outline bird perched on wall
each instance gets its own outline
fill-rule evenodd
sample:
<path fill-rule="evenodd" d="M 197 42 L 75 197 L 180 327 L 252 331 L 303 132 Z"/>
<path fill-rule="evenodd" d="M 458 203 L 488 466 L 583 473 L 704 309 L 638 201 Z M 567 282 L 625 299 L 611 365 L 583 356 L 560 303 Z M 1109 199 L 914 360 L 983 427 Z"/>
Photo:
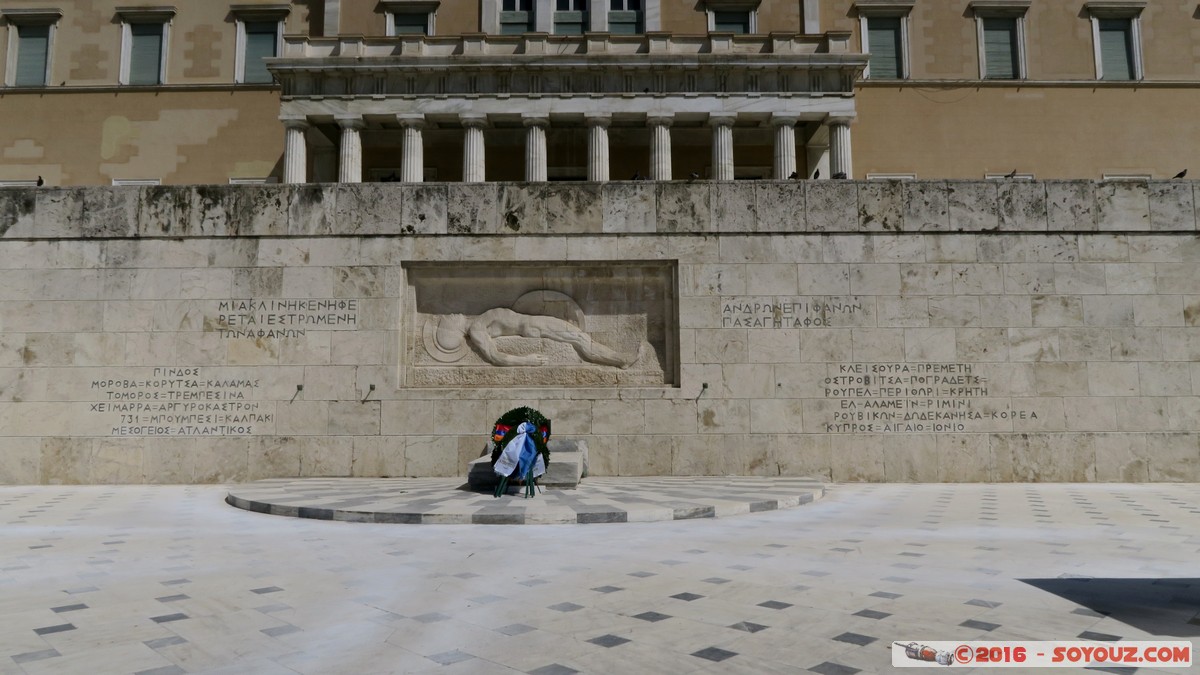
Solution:
<path fill-rule="evenodd" d="M 1015 168 L 1014 170 L 1004 176 L 1004 178 L 1009 179 L 1013 178 L 1017 175 L 1017 170 Z"/>
<path fill-rule="evenodd" d="M 837 172 L 832 175 L 831 179 L 842 180 L 847 179 L 847 174 L 844 172 Z"/>
<path fill-rule="evenodd" d="M 694 171 L 689 174 L 689 182 L 694 181 L 700 178 L 700 174 Z"/>
<path fill-rule="evenodd" d="M 1187 169 L 1185 169 L 1177 173 L 1174 177 L 1173 175 L 1173 179 L 1180 179 L 1184 178 L 1187 174 Z"/>
<path fill-rule="evenodd" d="M 36 185 L 39 187 L 44 186 L 45 181 L 44 181 L 43 177 L 39 175 L 36 181 Z"/>
<path fill-rule="evenodd" d="M 635 171 L 631 179 L 636 181 L 638 180 L 642 180 L 642 175 L 641 177 L 640 171 Z"/>
<path fill-rule="evenodd" d="M 799 175 L 797 171 L 792 171 L 788 177 L 788 179 L 793 180 L 798 179 Z"/>
<path fill-rule="evenodd" d="M 813 174 L 812 179 L 815 180 L 820 178 L 820 172 L 819 168 L 815 170 Z"/>

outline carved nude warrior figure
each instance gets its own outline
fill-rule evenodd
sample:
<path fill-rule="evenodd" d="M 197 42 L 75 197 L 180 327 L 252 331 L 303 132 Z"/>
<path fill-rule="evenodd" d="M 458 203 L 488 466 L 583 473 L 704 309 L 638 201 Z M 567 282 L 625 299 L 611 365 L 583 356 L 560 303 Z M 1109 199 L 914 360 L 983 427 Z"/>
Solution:
<path fill-rule="evenodd" d="M 441 317 L 432 336 L 437 348 L 445 354 L 460 352 L 463 348 L 465 339 L 489 363 L 500 366 L 541 366 L 549 363 L 548 357 L 541 354 L 516 355 L 500 351 L 495 338 L 508 337 L 543 338 L 571 345 L 584 361 L 626 369 L 638 360 L 640 353 L 630 357 L 622 356 L 610 348 L 594 341 L 591 336 L 570 322 L 553 316 L 524 314 L 507 308 L 493 308 L 472 319 L 460 314 L 449 314 Z"/>

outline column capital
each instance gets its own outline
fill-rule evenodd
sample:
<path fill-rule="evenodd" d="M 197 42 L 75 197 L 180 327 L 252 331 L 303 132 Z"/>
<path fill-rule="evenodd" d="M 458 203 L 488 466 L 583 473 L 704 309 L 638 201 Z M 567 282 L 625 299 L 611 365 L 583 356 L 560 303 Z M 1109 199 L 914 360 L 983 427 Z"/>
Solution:
<path fill-rule="evenodd" d="M 522 121 L 525 127 L 548 127 L 550 123 L 549 117 L 546 115 L 536 115 L 522 114 Z"/>
<path fill-rule="evenodd" d="M 848 126 L 856 121 L 856 115 L 852 114 L 848 115 L 843 114 L 841 115 L 831 115 L 826 118 L 825 123 L 829 125 L 839 125 Z"/>
<path fill-rule="evenodd" d="M 426 123 L 424 114 L 416 113 L 397 113 L 395 117 L 402 128 L 408 128 L 423 129 Z"/>
<path fill-rule="evenodd" d="M 650 114 L 647 118 L 647 126 L 659 126 L 670 127 L 673 123 L 674 116 L 671 114 Z"/>
<path fill-rule="evenodd" d="M 714 127 L 732 127 L 736 120 L 736 114 L 730 113 L 714 113 L 709 115 L 708 124 Z"/>
<path fill-rule="evenodd" d="M 798 123 L 799 119 L 797 115 L 782 114 L 774 113 L 771 116 L 770 122 L 772 126 L 786 126 L 793 127 Z"/>
<path fill-rule="evenodd" d="M 488 119 L 487 115 L 479 113 L 465 113 L 458 116 L 460 124 L 465 128 L 482 128 L 487 126 Z"/>
<path fill-rule="evenodd" d="M 283 116 L 279 118 L 284 127 L 288 129 L 295 129 L 306 130 L 311 126 L 306 116 L 302 115 L 295 116 Z"/>
<path fill-rule="evenodd" d="M 344 130 L 350 129 L 359 130 L 363 129 L 365 127 L 365 123 L 361 115 L 340 115 L 335 116 L 335 120 L 339 127 Z"/>
<path fill-rule="evenodd" d="M 588 127 L 595 126 L 607 127 L 611 125 L 612 119 L 612 115 L 609 113 L 585 113 L 585 121 Z"/>

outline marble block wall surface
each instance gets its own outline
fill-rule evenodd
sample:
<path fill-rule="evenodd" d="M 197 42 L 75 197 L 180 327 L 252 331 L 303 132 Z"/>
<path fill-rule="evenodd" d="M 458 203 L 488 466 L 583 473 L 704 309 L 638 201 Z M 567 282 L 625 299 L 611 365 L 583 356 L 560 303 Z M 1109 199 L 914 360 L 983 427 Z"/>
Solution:
<path fill-rule="evenodd" d="M 459 476 L 484 449 L 491 423 L 511 406 L 532 405 L 554 420 L 554 434 L 588 440 L 592 475 L 812 475 L 838 481 L 1200 481 L 1200 257 L 1196 182 L 908 181 L 681 182 L 556 184 L 401 184 L 0 189 L 0 483 L 212 483 L 286 476 Z M 481 315 L 490 308 L 561 319 L 573 325 L 561 339 L 498 332 L 499 352 L 540 357 L 520 366 L 493 366 L 469 339 L 445 362 L 424 347 L 446 314 Z M 575 347 L 584 338 L 611 349 L 616 357 Z"/>

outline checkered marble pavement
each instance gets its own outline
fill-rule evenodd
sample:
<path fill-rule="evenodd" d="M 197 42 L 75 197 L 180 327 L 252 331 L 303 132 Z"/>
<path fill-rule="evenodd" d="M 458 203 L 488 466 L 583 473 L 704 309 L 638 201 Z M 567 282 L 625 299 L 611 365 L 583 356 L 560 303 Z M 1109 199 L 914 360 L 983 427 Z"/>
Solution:
<path fill-rule="evenodd" d="M 810 503 L 824 494 L 822 483 L 806 478 L 701 477 L 648 477 L 644 478 L 586 478 L 576 490 L 541 489 L 533 498 L 523 498 L 524 489 L 513 486 L 501 497 L 465 489 L 462 479 L 446 478 L 408 479 L 364 479 L 354 478 L 270 479 L 231 487 L 226 502 L 239 508 L 275 515 L 360 522 L 426 524 L 521 524 L 641 522 L 721 517 L 793 507 Z"/>
<path fill-rule="evenodd" d="M 825 497 L 805 506 L 729 517 L 639 523 L 521 527 L 431 524 L 419 527 L 278 517 L 230 508 L 221 486 L 0 487 L 0 675 L 236 673 L 252 675 L 426 673 L 801 673 L 846 674 L 889 671 L 891 641 L 1090 640 L 1100 643 L 1163 638 L 1197 641 L 1200 634 L 1200 485 L 937 485 L 829 485 Z"/>

